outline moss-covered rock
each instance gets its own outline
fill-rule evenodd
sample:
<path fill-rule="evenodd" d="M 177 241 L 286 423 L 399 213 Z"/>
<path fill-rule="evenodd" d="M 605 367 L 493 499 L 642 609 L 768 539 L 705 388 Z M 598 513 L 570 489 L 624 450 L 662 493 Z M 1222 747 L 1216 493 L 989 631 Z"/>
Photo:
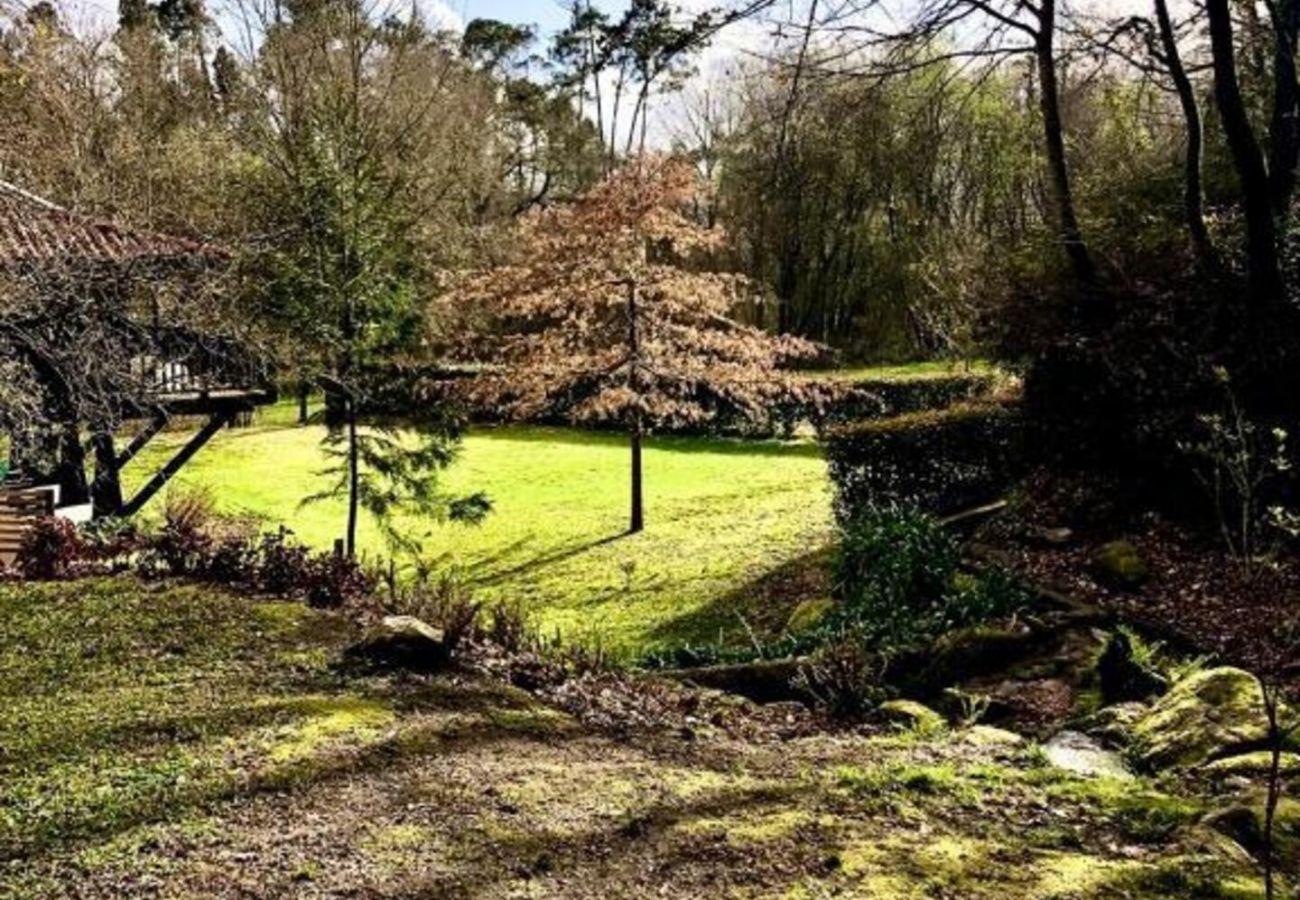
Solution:
<path fill-rule="evenodd" d="M 933 733 L 943 729 L 947 723 L 941 715 L 923 704 L 909 700 L 901 699 L 884 702 L 879 708 L 880 715 L 887 721 L 918 732 Z"/>
<path fill-rule="evenodd" d="M 1261 685 L 1253 675 L 1238 668 L 1220 667 L 1196 673 L 1179 682 L 1134 724 L 1132 749 L 1139 764 L 1149 769 L 1193 767 L 1230 754 L 1235 750 L 1258 746 L 1267 736 L 1268 728 L 1263 709 Z"/>
<path fill-rule="evenodd" d="M 1234 777 L 1259 778 L 1266 776 L 1270 769 L 1273 757 L 1269 750 L 1259 750 L 1215 760 L 1204 766 L 1203 771 L 1209 776 L 1220 779 Z M 1279 770 L 1282 776 L 1289 778 L 1300 774 L 1300 754 L 1292 752 L 1282 752 L 1279 761 Z"/>
<path fill-rule="evenodd" d="M 1093 557 L 1094 569 L 1098 577 L 1111 586 L 1129 590 L 1139 587 L 1149 578 L 1149 569 L 1133 544 L 1123 539 L 1104 544 L 1096 550 Z"/>
<path fill-rule="evenodd" d="M 786 633 L 792 635 L 803 633 L 814 630 L 824 622 L 827 616 L 836 606 L 835 602 L 827 598 L 818 598 L 801 601 L 792 611 L 787 621 L 785 628 Z"/>
<path fill-rule="evenodd" d="M 1102 707 L 1086 719 L 1082 725 L 1084 731 L 1108 745 L 1119 747 L 1126 747 L 1131 743 L 1135 726 L 1149 711 L 1150 707 L 1143 702 L 1132 701 Z"/>

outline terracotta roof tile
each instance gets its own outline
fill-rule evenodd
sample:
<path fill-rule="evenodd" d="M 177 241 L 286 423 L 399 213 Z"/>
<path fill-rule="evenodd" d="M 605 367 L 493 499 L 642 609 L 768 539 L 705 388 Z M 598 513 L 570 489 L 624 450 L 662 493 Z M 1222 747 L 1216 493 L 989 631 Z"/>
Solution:
<path fill-rule="evenodd" d="M 73 261 L 78 263 L 121 264 L 143 261 L 174 261 L 203 258 L 217 259 L 226 256 L 220 248 L 188 239 L 155 234 L 126 228 L 71 212 L 7 182 L 0 181 L 0 268 L 24 264 Z"/>

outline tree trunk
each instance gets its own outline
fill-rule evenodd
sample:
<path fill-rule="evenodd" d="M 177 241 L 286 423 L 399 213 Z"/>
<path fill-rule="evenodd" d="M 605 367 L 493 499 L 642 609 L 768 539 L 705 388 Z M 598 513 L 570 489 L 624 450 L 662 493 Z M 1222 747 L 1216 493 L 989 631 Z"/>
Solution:
<path fill-rule="evenodd" d="M 60 486 L 60 505 L 80 505 L 89 502 L 90 497 L 85 468 L 85 452 L 81 442 L 78 423 L 72 422 L 65 425 L 60 441 L 60 449 L 58 463 L 53 481 Z"/>
<path fill-rule="evenodd" d="M 629 533 L 633 534 L 641 532 L 644 528 L 643 472 L 642 467 L 642 426 L 640 414 L 634 417 L 630 433 L 631 455 L 631 508 Z"/>
<path fill-rule="evenodd" d="M 1184 168 L 1184 210 L 1192 246 L 1198 264 L 1203 272 L 1214 272 L 1217 268 L 1217 255 L 1205 223 L 1203 205 L 1202 168 L 1203 146 L 1203 124 L 1194 88 L 1186 72 L 1177 43 L 1166 0 L 1154 0 L 1155 9 L 1164 60 L 1176 90 L 1185 119 L 1187 147 Z"/>
<path fill-rule="evenodd" d="M 123 499 L 114 440 L 111 430 L 101 428 L 91 437 L 94 457 L 95 473 L 91 488 L 91 498 L 93 506 L 93 516 L 97 518 L 119 515 L 123 506 Z"/>
<path fill-rule="evenodd" d="M 1270 128 L 1270 163 L 1269 170 L 1273 207 L 1278 233 L 1285 234 L 1295 187 L 1297 161 L 1300 156 L 1300 93 L 1297 86 L 1296 55 L 1297 36 L 1300 32 L 1300 0 L 1277 0 L 1274 21 L 1274 100 Z"/>
<path fill-rule="evenodd" d="M 345 401 L 346 407 L 348 438 L 348 502 L 345 548 L 348 559 L 356 558 L 356 540 L 359 506 L 359 453 L 356 402 L 350 395 Z"/>
<path fill-rule="evenodd" d="M 309 414 L 309 401 L 310 385 L 306 379 L 300 379 L 297 388 L 298 412 L 298 422 L 299 426 L 308 424 Z"/>
<path fill-rule="evenodd" d="M 1055 205 L 1062 244 L 1076 279 L 1083 284 L 1094 284 L 1096 275 L 1091 256 L 1083 239 L 1074 204 L 1064 141 L 1054 47 L 1056 24 L 1056 0 L 1042 0 L 1039 14 L 1040 24 L 1035 43 L 1035 53 L 1040 83 L 1040 109 L 1043 122 L 1050 186 Z"/>
<path fill-rule="evenodd" d="M 629 422 L 631 453 L 631 505 L 629 533 L 634 534 L 644 530 L 644 518 L 642 454 L 643 422 L 641 409 L 635 409 L 630 417 Z M 628 330 L 629 385 L 635 397 L 634 402 L 640 402 L 640 341 L 636 283 L 629 280 L 627 306 Z"/>
<path fill-rule="evenodd" d="M 1247 228 L 1249 299 L 1253 306 L 1270 305 L 1281 300 L 1283 292 L 1269 179 L 1263 156 L 1251 125 L 1237 78 L 1232 18 L 1229 0 L 1207 0 L 1206 6 L 1211 42 L 1212 63 L 1215 75 L 1215 94 L 1224 130 L 1240 185 Z"/>

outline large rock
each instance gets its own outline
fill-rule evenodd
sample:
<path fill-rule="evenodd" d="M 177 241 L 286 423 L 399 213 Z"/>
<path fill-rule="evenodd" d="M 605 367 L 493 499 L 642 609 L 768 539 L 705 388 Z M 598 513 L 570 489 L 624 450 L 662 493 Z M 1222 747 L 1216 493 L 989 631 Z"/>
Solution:
<path fill-rule="evenodd" d="M 946 725 L 945 719 L 938 713 L 921 703 L 909 700 L 901 699 L 888 701 L 880 705 L 879 712 L 885 721 L 896 724 L 908 729 L 924 733 L 932 733 L 942 730 Z"/>
<path fill-rule="evenodd" d="M 1076 774 L 1091 777 L 1103 777 L 1127 780 L 1133 778 L 1120 755 L 1099 745 L 1093 738 L 1076 731 L 1061 731 L 1043 745 L 1044 754 L 1050 763 L 1057 767 Z"/>
<path fill-rule="evenodd" d="M 1238 668 L 1220 667 L 1199 672 L 1177 683 L 1134 724 L 1132 752 L 1142 765 L 1150 769 L 1193 767 L 1240 751 L 1258 747 L 1268 736 L 1268 727 L 1263 708 L 1261 685 L 1254 676 Z"/>
<path fill-rule="evenodd" d="M 1133 590 L 1140 586 L 1147 580 L 1149 573 L 1148 567 L 1132 543 L 1122 540 L 1118 540 L 1103 545 L 1096 550 L 1093 560 L 1094 570 L 1098 578 L 1110 586 L 1126 590 Z"/>
<path fill-rule="evenodd" d="M 370 668 L 385 670 L 403 670 L 419 672 L 433 672 L 445 668 L 450 661 L 450 649 L 446 643 L 444 632 L 412 616 L 390 616 L 385 618 L 359 642 L 348 649 L 345 656 L 348 661 Z"/>
<path fill-rule="evenodd" d="M 1130 701 L 1101 708 L 1087 718 L 1082 727 L 1086 733 L 1113 747 L 1128 747 L 1132 741 L 1133 731 L 1137 723 L 1147 715 L 1149 708 L 1147 704 L 1135 701 Z"/>

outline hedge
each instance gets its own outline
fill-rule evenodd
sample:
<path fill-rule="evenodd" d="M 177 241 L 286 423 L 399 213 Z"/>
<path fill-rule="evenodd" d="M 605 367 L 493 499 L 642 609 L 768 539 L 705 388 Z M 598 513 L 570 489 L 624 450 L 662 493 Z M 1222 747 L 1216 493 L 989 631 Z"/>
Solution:
<path fill-rule="evenodd" d="M 1022 472 L 1021 417 L 1017 408 L 989 402 L 966 402 L 940 410 L 927 410 L 884 419 L 863 421 L 832 429 L 825 435 L 829 472 L 836 489 L 836 514 L 842 522 L 851 521 L 859 511 L 874 506 L 893 504 L 911 505 L 940 516 L 997 498 Z"/>

